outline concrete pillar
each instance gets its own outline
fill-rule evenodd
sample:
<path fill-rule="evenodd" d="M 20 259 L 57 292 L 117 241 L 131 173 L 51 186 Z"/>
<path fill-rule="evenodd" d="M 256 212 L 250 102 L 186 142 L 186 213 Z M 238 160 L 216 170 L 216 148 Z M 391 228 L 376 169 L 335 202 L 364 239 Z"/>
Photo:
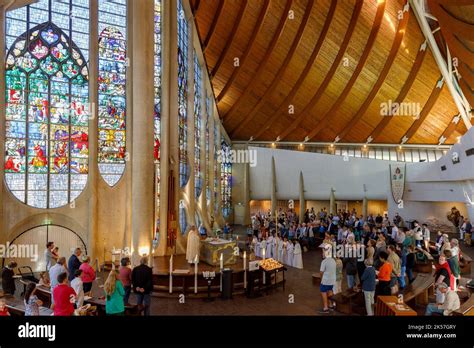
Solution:
<path fill-rule="evenodd" d="M 304 216 L 306 209 L 306 203 L 304 193 L 304 179 L 302 171 L 300 171 L 299 184 L 299 197 L 300 205 L 299 220 L 300 222 L 304 221 Z"/>
<path fill-rule="evenodd" d="M 277 209 L 277 205 L 276 186 L 276 177 L 275 160 L 273 156 L 272 155 L 271 170 L 271 211 L 272 215 L 274 214 Z"/>
<path fill-rule="evenodd" d="M 133 263 L 137 264 L 140 254 L 150 252 L 154 226 L 154 171 L 153 142 L 154 130 L 151 126 L 154 108 L 153 68 L 154 42 L 153 30 L 154 24 L 154 2 L 147 0 L 135 0 L 129 3 L 132 8 L 132 39 L 133 49 L 131 55 L 131 66 L 133 73 L 133 110 L 132 121 L 133 125 L 132 136 L 131 162 L 128 164 L 132 166 L 132 235 Z"/>
<path fill-rule="evenodd" d="M 98 186 L 99 176 L 97 163 L 98 139 L 98 116 L 98 76 L 97 72 L 98 68 L 96 59 L 90 59 L 89 64 L 89 102 L 91 107 L 89 109 L 91 113 L 89 120 L 89 162 L 88 185 L 89 190 L 88 213 L 89 234 L 88 247 L 92 254 L 90 259 L 94 260 L 103 256 L 104 240 L 102 231 L 98 227 L 98 201 L 99 197 Z M 96 1 L 90 1 L 90 30 L 89 51 L 91 57 L 98 57 L 98 26 L 97 22 L 98 16 L 98 6 Z"/>
<path fill-rule="evenodd" d="M 244 167 L 244 174 L 243 183 L 244 185 L 243 190 L 244 218 L 244 225 L 248 225 L 251 223 L 250 212 L 250 164 L 245 162 Z"/>
<path fill-rule="evenodd" d="M 159 209 L 160 215 L 160 234 L 159 245 L 155 251 L 155 255 L 160 256 L 171 254 L 172 250 L 167 246 L 168 236 L 168 199 L 169 195 L 168 188 L 170 165 L 170 109 L 172 104 L 171 95 L 175 96 L 174 103 L 176 104 L 177 97 L 176 93 L 172 94 L 171 83 L 171 67 L 177 69 L 171 58 L 172 37 L 176 36 L 176 30 L 172 36 L 172 27 L 171 4 L 169 1 L 162 1 L 161 6 L 162 10 L 162 14 L 161 18 L 162 22 L 162 58 L 161 81 L 161 124 L 160 147 L 160 205 Z"/>
<path fill-rule="evenodd" d="M 331 214 L 335 214 L 336 212 L 335 194 L 335 190 L 332 188 L 331 187 L 330 196 L 329 213 Z"/>
<path fill-rule="evenodd" d="M 368 200 L 366 196 L 364 196 L 362 204 L 362 214 L 364 217 L 365 220 L 368 215 Z"/>

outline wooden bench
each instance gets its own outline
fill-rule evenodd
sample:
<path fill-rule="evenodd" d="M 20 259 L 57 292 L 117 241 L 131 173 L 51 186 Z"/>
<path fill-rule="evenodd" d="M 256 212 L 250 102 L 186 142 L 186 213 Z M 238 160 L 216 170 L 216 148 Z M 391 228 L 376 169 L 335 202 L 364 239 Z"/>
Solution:
<path fill-rule="evenodd" d="M 24 301 L 16 298 L 12 296 L 7 296 L 6 298 L 5 296 L 6 301 L 6 305 L 11 316 L 24 316 L 26 308 L 25 307 Z M 40 316 L 49 316 L 53 315 L 53 311 L 49 308 L 42 306 L 39 308 Z"/>
<path fill-rule="evenodd" d="M 97 308 L 97 315 L 100 316 L 105 316 L 106 314 L 106 300 L 102 298 L 101 298 L 91 297 L 93 298 L 84 299 L 84 304 L 89 304 L 92 306 L 96 306 Z M 129 304 L 125 306 L 125 315 L 128 316 L 142 316 L 145 309 L 144 306 L 134 305 Z"/>
<path fill-rule="evenodd" d="M 418 248 L 417 247 L 416 252 L 422 252 L 426 257 L 426 262 L 423 262 L 415 261 L 414 271 L 416 272 L 423 273 L 431 273 L 434 260 L 433 256 L 428 252 L 422 249 Z"/>
<path fill-rule="evenodd" d="M 471 266 L 472 258 L 467 255 L 468 254 L 463 253 L 462 256 L 464 262 L 463 263 L 461 262 L 459 263 L 461 276 L 462 275 L 470 275 L 471 273 Z M 464 265 L 461 265 L 462 264 Z"/>
<path fill-rule="evenodd" d="M 430 273 L 419 273 L 415 279 L 411 284 L 406 287 L 402 293 L 404 298 L 404 302 L 407 303 L 413 302 L 417 305 L 427 305 L 429 301 L 428 302 L 428 297 L 433 294 L 434 290 L 434 276 Z"/>
<path fill-rule="evenodd" d="M 474 295 L 471 295 L 471 296 L 467 301 L 463 303 L 459 309 L 453 312 L 452 313 L 453 316 L 462 316 L 471 315 L 470 313 L 474 306 Z"/>
<path fill-rule="evenodd" d="M 356 292 L 351 289 L 348 289 L 340 293 L 334 295 L 330 297 L 330 300 L 336 303 L 336 310 L 341 313 L 346 314 L 352 314 L 352 308 L 355 303 L 360 303 L 361 298 L 363 302 L 363 295 L 362 291 Z"/>

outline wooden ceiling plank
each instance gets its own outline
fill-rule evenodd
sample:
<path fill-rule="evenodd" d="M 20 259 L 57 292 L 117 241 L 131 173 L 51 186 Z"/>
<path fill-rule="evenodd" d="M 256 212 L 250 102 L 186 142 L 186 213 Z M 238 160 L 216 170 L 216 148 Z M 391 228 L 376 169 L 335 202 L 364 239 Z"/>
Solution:
<path fill-rule="evenodd" d="M 401 137 L 399 143 L 407 143 L 410 139 L 417 131 L 423 123 L 438 99 L 439 95 L 440 95 L 444 85 L 442 77 L 440 77 L 433 89 L 419 116 L 415 120 L 402 138 Z"/>
<path fill-rule="evenodd" d="M 237 17 L 235 21 L 232 29 L 229 35 L 226 40 L 226 43 L 214 67 L 211 72 L 210 79 L 212 80 L 217 73 L 220 67 L 226 56 L 229 49 L 234 41 L 235 34 L 236 34 L 241 23 L 244 14 L 248 4 L 248 0 L 243 0 L 238 13 Z"/>
<path fill-rule="evenodd" d="M 337 54 L 325 78 L 312 98 L 305 108 L 291 121 L 291 125 L 298 123 L 299 124 L 297 120 L 304 118 L 307 110 L 312 108 L 317 103 L 331 81 L 343 57 L 353 33 L 363 5 L 363 0 L 358 0 L 354 8 L 350 22 L 345 34 L 343 41 L 340 46 Z M 308 61 L 308 63 L 291 92 L 279 106 L 277 110 L 270 119 L 265 127 L 262 127 L 258 133 L 253 137 L 257 140 L 265 132 L 269 129 L 272 128 L 281 115 L 287 116 L 283 110 L 287 110 L 288 106 L 302 85 L 304 81 L 308 76 L 325 38 L 334 14 L 336 5 L 336 2 L 332 2 L 331 7 L 328 13 L 330 20 L 326 20 L 325 24 L 311 57 Z M 280 135 L 280 139 L 284 139 L 293 129 L 289 130 L 291 126 Z"/>
<path fill-rule="evenodd" d="M 391 68 L 396 57 L 404 37 L 409 18 L 409 13 L 407 7 L 405 7 L 406 11 L 403 12 L 403 17 L 399 23 L 398 29 L 389 54 L 382 70 L 379 74 L 376 82 L 371 91 L 367 97 L 362 105 L 357 112 L 346 125 L 344 129 L 340 132 L 338 136 L 341 141 L 343 141 L 347 134 L 355 125 L 358 122 L 362 119 L 370 105 L 378 93 L 384 82 Z"/>
<path fill-rule="evenodd" d="M 253 108 L 237 126 L 232 128 L 228 129 L 228 133 L 230 133 L 233 138 L 236 133 L 246 126 L 247 124 L 260 109 L 269 96 L 273 93 L 281 79 L 281 78 L 286 71 L 291 60 L 296 53 L 296 49 L 300 44 L 302 39 L 303 33 L 305 29 L 311 13 L 314 6 L 315 0 L 309 0 L 303 18 L 302 22 L 301 22 L 297 33 L 295 39 L 292 44 L 285 59 L 264 94 Z"/>
<path fill-rule="evenodd" d="M 199 10 L 201 2 L 201 0 L 195 0 L 194 8 L 193 9 L 193 13 L 195 17 L 196 15 Z"/>
<path fill-rule="evenodd" d="M 409 74 L 403 86 L 394 102 L 394 105 L 400 105 L 406 97 L 414 82 L 422 65 L 425 56 L 427 51 L 427 45 L 426 40 L 420 47 L 416 57 Z M 393 117 L 392 112 L 388 115 L 384 116 L 374 129 L 366 142 L 375 142 L 378 138 L 384 131 L 389 124 Z M 369 139 L 373 139 L 371 141 Z"/>
<path fill-rule="evenodd" d="M 205 52 L 209 45 L 211 39 L 215 31 L 217 24 L 222 12 L 225 2 L 225 0 L 217 0 L 219 1 L 219 3 L 214 16 L 213 15 L 213 20 L 206 36 L 202 45 L 202 49 L 203 53 Z"/>
<path fill-rule="evenodd" d="M 463 124 L 463 122 L 458 122 L 462 119 L 461 118 L 459 114 L 454 116 L 451 122 L 450 122 L 445 130 L 439 139 L 439 143 L 444 145 L 446 141 L 450 138 L 452 134 L 459 126 L 459 124 Z"/>
<path fill-rule="evenodd" d="M 319 121 L 317 125 L 311 132 L 307 133 L 307 137 L 311 139 L 323 129 L 329 121 L 329 117 L 337 111 L 344 101 L 352 88 L 364 66 L 374 44 L 384 16 L 385 10 L 385 2 L 378 4 L 376 15 L 365 48 L 351 77 L 342 92 L 337 99 L 328 112 L 325 113 Z M 296 122 L 295 129 L 303 119 L 303 115 L 299 121 L 300 122 Z"/>
<path fill-rule="evenodd" d="M 289 17 L 288 14 L 290 10 L 294 0 L 287 0 L 286 6 L 278 25 L 273 36 L 270 44 L 266 52 L 264 58 L 260 62 L 255 74 L 253 76 L 251 80 L 247 85 L 244 91 L 237 100 L 232 106 L 228 112 L 222 116 L 223 121 L 227 121 L 233 113 L 239 107 L 241 102 L 246 99 L 250 93 L 253 86 L 262 74 L 264 70 L 263 68 L 267 63 L 271 55 L 283 32 L 286 23 Z"/>
<path fill-rule="evenodd" d="M 240 58 L 240 63 L 238 67 L 234 67 L 232 74 L 226 82 L 225 85 L 217 97 L 217 103 L 219 103 L 226 94 L 228 90 L 231 86 L 235 79 L 238 75 L 240 71 L 244 70 L 243 68 L 248 57 L 260 32 L 262 30 L 265 19 L 269 12 L 270 4 L 270 0 L 266 0 L 258 18 L 250 39 L 245 50 L 243 54 Z"/>

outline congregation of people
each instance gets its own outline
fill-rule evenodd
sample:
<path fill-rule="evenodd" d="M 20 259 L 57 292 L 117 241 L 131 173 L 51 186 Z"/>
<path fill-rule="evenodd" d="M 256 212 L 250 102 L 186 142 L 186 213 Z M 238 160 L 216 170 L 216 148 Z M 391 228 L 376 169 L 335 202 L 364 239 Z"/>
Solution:
<path fill-rule="evenodd" d="M 60 256 L 53 242 L 48 242 L 45 249 L 46 270 L 40 273 L 38 282 L 31 281 L 25 286 L 25 290 L 22 295 L 24 302 L 26 316 L 40 316 L 40 308 L 43 304 L 36 294 L 38 286 L 50 289 L 51 297 L 51 308 L 55 316 L 66 316 L 79 315 L 81 309 L 86 308 L 84 304 L 86 300 L 93 298 L 92 293 L 93 283 L 97 281 L 96 272 L 90 264 L 90 257 L 82 254 L 81 248 L 76 248 L 66 263 L 65 256 Z M 137 306 L 143 309 L 144 315 L 150 315 L 151 294 L 153 290 L 152 275 L 152 269 L 148 265 L 148 258 L 144 257 L 140 260 L 140 264 L 132 269 L 129 257 L 123 257 L 119 269 L 112 268 L 103 285 L 98 285 L 99 289 L 103 288 L 103 296 L 98 297 L 105 300 L 105 314 L 110 315 L 125 315 L 126 306 L 130 306 L 129 301 L 132 291 L 134 292 Z M 14 269 L 18 266 L 13 260 L 2 270 L 2 287 L 4 295 L 15 296 L 16 289 Z M 5 299 L 0 298 L 0 315 L 9 315 Z"/>

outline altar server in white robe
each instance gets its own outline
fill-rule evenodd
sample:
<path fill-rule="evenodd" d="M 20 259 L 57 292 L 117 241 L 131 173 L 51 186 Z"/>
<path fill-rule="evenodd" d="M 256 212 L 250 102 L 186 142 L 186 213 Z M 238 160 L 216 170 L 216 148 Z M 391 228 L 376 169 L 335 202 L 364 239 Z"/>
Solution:
<path fill-rule="evenodd" d="M 303 268 L 302 251 L 300 243 L 297 240 L 295 243 L 294 250 L 293 255 L 294 253 L 293 260 L 293 267 L 300 269 L 304 269 Z"/>
<path fill-rule="evenodd" d="M 261 241 L 257 241 L 256 245 L 255 246 L 255 256 L 257 257 L 261 257 Z"/>
<path fill-rule="evenodd" d="M 293 266 L 293 260 L 294 250 L 294 246 L 292 241 L 288 241 L 287 248 L 287 265 L 289 266 Z"/>
<path fill-rule="evenodd" d="M 194 261 L 196 257 L 196 255 L 199 261 L 200 249 L 200 238 L 199 233 L 196 228 L 195 226 L 191 226 L 189 231 L 188 233 L 187 242 L 186 255 L 186 259 L 190 264 L 194 263 Z"/>
<path fill-rule="evenodd" d="M 284 241 L 281 237 L 278 241 L 278 245 L 277 246 L 278 250 L 277 254 L 278 256 L 277 260 L 281 262 L 282 262 L 283 258 L 283 255 Z"/>
<path fill-rule="evenodd" d="M 287 264 L 287 247 L 289 243 L 286 237 L 285 236 L 283 244 L 282 253 L 281 261 L 283 264 Z"/>
<path fill-rule="evenodd" d="M 253 236 L 251 243 L 251 253 L 252 251 L 255 256 L 256 256 L 256 246 L 258 242 L 257 238 L 255 237 L 257 236 Z"/>
<path fill-rule="evenodd" d="M 278 261 L 279 259 L 279 248 L 280 238 L 277 234 L 274 238 L 272 254 L 273 258 Z"/>
<path fill-rule="evenodd" d="M 272 258 L 273 256 L 273 249 L 274 237 L 271 235 L 267 238 L 266 243 L 266 258 Z"/>

